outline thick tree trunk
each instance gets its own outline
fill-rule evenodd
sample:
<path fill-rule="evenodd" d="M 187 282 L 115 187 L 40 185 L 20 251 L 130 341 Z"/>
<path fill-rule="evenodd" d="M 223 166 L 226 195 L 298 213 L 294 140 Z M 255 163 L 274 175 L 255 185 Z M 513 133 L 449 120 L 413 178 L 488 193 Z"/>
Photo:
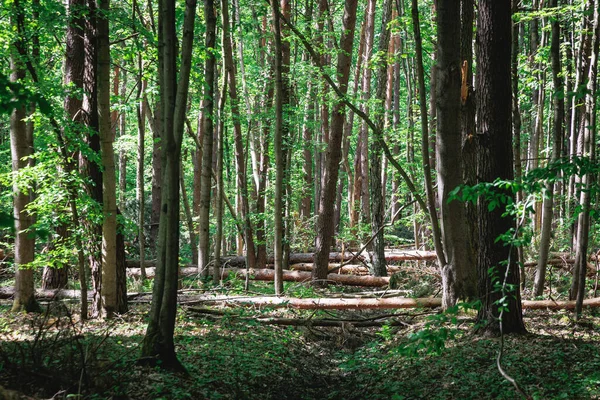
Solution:
<path fill-rule="evenodd" d="M 108 12 L 109 8 L 109 0 L 100 0 L 97 28 L 98 42 L 97 86 L 99 129 L 103 170 L 102 174 L 103 210 L 101 266 L 102 281 L 101 290 L 101 313 L 103 317 L 112 318 L 116 310 L 117 305 L 116 270 L 116 261 L 117 257 L 116 246 L 117 222 L 116 187 L 116 176 L 115 157 L 113 145 L 114 139 L 114 132 L 111 127 L 110 104 L 110 56 Z"/>
<path fill-rule="evenodd" d="M 17 177 L 20 172 L 27 167 L 27 157 L 33 154 L 33 141 L 29 142 L 26 133 L 26 103 L 16 107 L 12 112 L 10 118 L 10 134 L 13 181 L 13 208 L 15 235 L 15 295 L 12 310 L 17 311 L 23 310 L 29 312 L 38 311 L 39 307 L 34 296 L 34 285 L 33 274 L 34 270 L 29 264 L 34 261 L 35 241 L 29 229 L 33 223 L 33 219 L 27 207 L 30 202 L 30 198 L 26 188 L 20 187 Z M 24 79 L 26 74 L 21 55 L 13 48 L 10 59 L 11 73 L 10 82 L 21 83 Z M 23 9 L 20 8 L 19 1 L 15 1 L 12 11 L 14 13 L 11 19 L 12 26 L 16 27 L 24 22 Z M 19 43 L 15 45 L 24 48 L 23 38 L 16 38 Z"/>
<path fill-rule="evenodd" d="M 339 168 L 343 135 L 343 125 L 345 114 L 345 104 L 340 102 L 334 106 L 331 124 L 330 140 L 327 147 L 327 163 L 322 179 L 323 187 L 319 203 L 319 212 L 317 222 L 317 238 L 315 260 L 315 266 L 313 272 L 313 282 L 318 285 L 324 283 L 327 278 L 327 271 L 328 257 L 334 230 L 333 215 Z M 337 69 L 339 88 L 342 94 L 346 94 L 349 77 L 356 18 L 357 0 L 346 0 L 343 21 L 343 29 L 340 41 L 340 50 L 338 54 Z"/>
<path fill-rule="evenodd" d="M 511 137 L 511 74 L 510 65 L 511 43 L 511 10 L 510 3 L 493 0 L 480 0 L 479 6 L 477 30 L 478 34 L 477 61 L 477 136 L 479 141 L 478 158 L 478 175 L 481 182 L 491 182 L 498 178 L 509 180 L 513 179 L 513 159 Z M 519 270 L 516 264 L 514 244 L 496 240 L 500 236 L 515 228 L 515 220 L 509 216 L 503 216 L 506 206 L 499 206 L 490 211 L 487 202 L 481 197 L 478 206 L 480 244 L 478 254 L 479 276 L 479 294 L 482 304 L 477 319 L 480 324 L 485 321 L 486 325 L 481 331 L 491 333 L 524 333 L 525 329 L 522 318 L 519 282 Z M 511 196 L 510 192 L 503 195 Z"/>
<path fill-rule="evenodd" d="M 443 289 L 443 307 L 447 308 L 455 305 L 458 300 L 470 300 L 476 297 L 477 276 L 474 255 L 472 251 L 465 205 L 461 200 L 450 200 L 450 193 L 463 184 L 463 172 L 464 166 L 461 151 L 462 138 L 460 121 L 461 111 L 461 95 L 460 26 L 455 22 L 461 19 L 460 3 L 454 0 L 438 0 L 437 19 L 437 54 L 438 54 L 436 87 L 437 129 L 437 140 L 438 194 L 441 212 L 441 231 L 447 264 L 441 266 Z"/>

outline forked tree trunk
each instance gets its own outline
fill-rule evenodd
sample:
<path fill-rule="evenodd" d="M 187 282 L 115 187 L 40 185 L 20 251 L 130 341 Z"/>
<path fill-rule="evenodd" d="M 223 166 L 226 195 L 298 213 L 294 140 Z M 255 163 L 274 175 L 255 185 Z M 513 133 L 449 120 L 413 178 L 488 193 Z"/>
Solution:
<path fill-rule="evenodd" d="M 192 0 L 186 2 L 181 49 L 181 58 L 178 69 L 176 49 L 177 37 L 175 31 L 175 2 L 167 0 L 160 0 L 159 5 L 160 24 L 159 31 L 159 50 L 162 54 L 161 59 L 160 90 L 163 113 L 162 135 L 163 145 L 162 150 L 163 172 L 162 176 L 163 190 L 159 235 L 158 260 L 150 317 L 142 348 L 142 355 L 147 358 L 160 360 L 162 367 L 178 371 L 185 370 L 177 358 L 173 339 L 177 306 L 179 241 L 179 169 L 191 65 L 196 5 L 196 1 Z M 215 24 L 214 4 L 211 0 L 207 0 L 205 4 L 205 16 Z M 179 79 L 176 78 L 179 69 Z M 212 39 L 214 45 L 214 35 Z"/>

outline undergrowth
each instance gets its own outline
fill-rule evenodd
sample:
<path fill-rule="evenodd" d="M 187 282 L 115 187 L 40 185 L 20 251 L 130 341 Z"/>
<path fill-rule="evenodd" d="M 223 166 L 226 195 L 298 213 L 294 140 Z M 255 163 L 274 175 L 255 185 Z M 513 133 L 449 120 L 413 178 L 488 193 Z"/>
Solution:
<path fill-rule="evenodd" d="M 513 388 L 496 371 L 497 339 L 479 337 L 473 334 L 473 311 L 442 314 L 429 310 L 412 310 L 393 314 L 377 311 L 313 312 L 236 309 L 214 309 L 212 313 L 200 314 L 184 308 L 179 309 L 175 339 L 178 356 L 191 374 L 186 377 L 137 366 L 136 361 L 146 326 L 147 304 L 140 304 L 113 322 L 90 321 L 81 326 L 76 314 L 64 306 L 53 306 L 42 315 L 12 314 L 3 305 L 0 321 L 0 384 L 38 398 L 133 399 L 478 399 L 486 398 L 507 399 L 518 398 Z M 508 336 L 504 365 L 534 399 L 577 399 L 600 398 L 600 317 L 588 313 L 582 322 L 575 324 L 567 313 L 530 312 L 525 317 L 530 334 L 523 336 Z M 260 317 L 303 318 L 309 320 L 330 319 L 395 321 L 371 328 L 356 328 L 351 323 L 337 327 L 262 325 Z"/>

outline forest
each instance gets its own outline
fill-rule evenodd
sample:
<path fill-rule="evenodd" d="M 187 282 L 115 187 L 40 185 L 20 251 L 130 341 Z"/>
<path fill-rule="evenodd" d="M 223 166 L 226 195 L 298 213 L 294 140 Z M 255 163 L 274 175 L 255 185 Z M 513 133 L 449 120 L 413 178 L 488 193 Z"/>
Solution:
<path fill-rule="evenodd" d="M 600 0 L 202 0 L 2 0 L 0 18 L 0 399 L 600 399 L 600 164 L 597 160 L 600 142 L 596 133 Z"/>

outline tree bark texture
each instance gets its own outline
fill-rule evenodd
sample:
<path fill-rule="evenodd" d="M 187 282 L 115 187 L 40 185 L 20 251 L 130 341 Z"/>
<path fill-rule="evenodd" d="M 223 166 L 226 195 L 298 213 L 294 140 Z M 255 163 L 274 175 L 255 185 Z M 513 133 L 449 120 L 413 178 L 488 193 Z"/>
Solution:
<path fill-rule="evenodd" d="M 439 0 L 437 4 L 437 53 L 436 106 L 437 110 L 436 151 L 438 170 L 437 181 L 441 215 L 441 230 L 446 260 L 446 264 L 441 266 L 443 289 L 443 307 L 447 308 L 455 305 L 459 299 L 467 300 L 476 298 L 477 277 L 475 261 L 469 238 L 470 234 L 465 205 L 461 200 L 450 200 L 450 193 L 463 183 L 463 174 L 461 118 L 461 98 L 460 25 L 455 23 L 461 18 L 460 2 L 453 0 Z"/>
<path fill-rule="evenodd" d="M 323 173 L 323 186 L 319 204 L 319 212 L 317 220 L 317 247 L 315 255 L 315 266 L 313 272 L 313 281 L 317 284 L 327 278 L 327 271 L 328 257 L 334 231 L 333 215 L 341 154 L 345 113 L 345 103 L 337 102 L 333 109 L 329 142 L 327 146 L 326 167 Z M 338 76 L 339 88 L 342 93 L 346 95 L 349 77 L 356 19 L 357 0 L 346 0 L 345 4 L 342 35 L 340 39 L 340 49 L 338 56 L 336 71 Z"/>
<path fill-rule="evenodd" d="M 491 182 L 498 178 L 509 180 L 513 179 L 513 160 L 511 136 L 511 74 L 510 66 L 511 44 L 511 7 L 509 2 L 501 2 L 494 0 L 480 0 L 477 24 L 478 39 L 477 56 L 477 86 L 476 97 L 478 121 L 477 129 L 478 145 L 478 176 L 481 182 Z M 502 217 L 506 207 L 501 205 L 489 211 L 487 201 L 480 197 L 478 205 L 480 244 L 478 254 L 479 278 L 479 295 L 482 305 L 477 318 L 478 322 L 487 322 L 483 331 L 493 334 L 500 333 L 521 333 L 525 332 L 522 316 L 519 283 L 519 271 L 517 267 L 513 245 L 505 243 L 497 238 L 515 228 L 515 220 L 509 216 Z M 501 322 L 498 301 L 504 297 L 508 312 L 503 312 Z M 509 193 L 503 194 L 507 196 L 513 196 Z"/>
<path fill-rule="evenodd" d="M 15 234 L 15 295 L 12 311 L 37 311 L 39 307 L 34 296 L 34 289 L 33 270 L 29 264 L 34 261 L 35 242 L 34 237 L 28 230 L 33 223 L 33 217 L 26 208 L 30 202 L 29 189 L 20 185 L 19 175 L 27 166 L 27 157 L 33 155 L 33 141 L 29 142 L 26 132 L 26 103 L 16 105 L 10 116 L 10 141 L 13 177 L 13 210 Z M 10 82 L 22 82 L 25 78 L 25 65 L 17 48 L 24 48 L 23 38 L 17 37 L 18 43 L 13 43 L 10 59 L 11 75 Z M 24 21 L 23 11 L 20 7 L 19 1 L 15 1 L 12 9 L 11 24 L 16 27 Z M 19 30 L 19 36 L 24 33 Z"/>

